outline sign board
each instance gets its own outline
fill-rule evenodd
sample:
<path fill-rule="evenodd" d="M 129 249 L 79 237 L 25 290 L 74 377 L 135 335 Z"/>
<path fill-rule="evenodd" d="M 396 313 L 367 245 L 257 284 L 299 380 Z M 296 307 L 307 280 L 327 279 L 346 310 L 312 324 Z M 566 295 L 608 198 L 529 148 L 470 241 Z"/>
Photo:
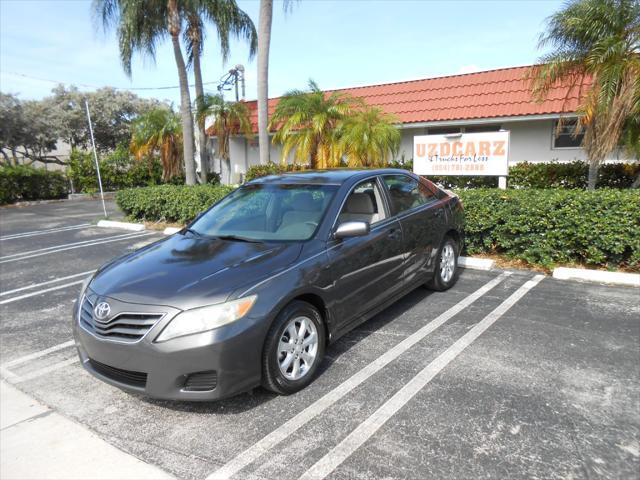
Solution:
<path fill-rule="evenodd" d="M 509 131 L 490 132 L 461 134 L 414 136 L 413 172 L 419 175 L 430 175 L 439 176 L 443 175 L 464 176 L 508 176 Z"/>

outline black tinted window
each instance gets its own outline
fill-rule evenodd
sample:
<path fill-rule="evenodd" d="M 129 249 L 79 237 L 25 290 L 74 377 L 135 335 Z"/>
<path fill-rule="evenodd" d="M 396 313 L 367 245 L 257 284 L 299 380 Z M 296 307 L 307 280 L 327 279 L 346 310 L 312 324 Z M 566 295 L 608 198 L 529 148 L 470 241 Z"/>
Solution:
<path fill-rule="evenodd" d="M 397 214 L 423 204 L 430 202 L 436 198 L 435 193 L 425 185 L 410 177 L 402 175 L 387 175 L 383 177 L 384 182 L 388 189 L 391 197 L 394 214 Z"/>

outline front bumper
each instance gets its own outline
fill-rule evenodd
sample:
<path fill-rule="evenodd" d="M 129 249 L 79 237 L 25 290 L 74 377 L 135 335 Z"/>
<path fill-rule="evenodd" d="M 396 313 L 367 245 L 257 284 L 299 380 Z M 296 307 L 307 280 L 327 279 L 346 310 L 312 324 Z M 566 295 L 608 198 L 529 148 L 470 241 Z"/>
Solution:
<path fill-rule="evenodd" d="M 248 316 L 226 326 L 207 332 L 180 337 L 161 343 L 154 343 L 153 339 L 179 311 L 166 307 L 168 312 L 141 340 L 134 342 L 119 342 L 99 337 L 87 330 L 79 321 L 78 308 L 74 308 L 73 319 L 74 337 L 82 365 L 90 373 L 101 380 L 124 390 L 159 399 L 198 401 L 205 401 L 223 398 L 248 390 L 261 384 L 261 356 L 266 327 L 262 320 Z M 128 304 L 128 309 L 149 310 L 144 305 Z M 112 300 L 101 296 L 101 300 Z"/>

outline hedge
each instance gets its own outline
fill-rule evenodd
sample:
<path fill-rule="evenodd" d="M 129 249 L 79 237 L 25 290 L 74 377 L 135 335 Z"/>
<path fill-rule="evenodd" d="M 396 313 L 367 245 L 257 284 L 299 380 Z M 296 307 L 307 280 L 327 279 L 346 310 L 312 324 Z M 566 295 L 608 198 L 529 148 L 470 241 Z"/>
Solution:
<path fill-rule="evenodd" d="M 640 270 L 640 190 L 601 189 L 594 192 L 567 189 L 521 190 L 474 189 L 458 191 L 466 211 L 466 254 L 493 253 L 548 268 L 558 264 L 580 264 L 591 266 Z M 203 185 L 191 186 L 161 186 L 124 190 L 117 193 L 116 200 L 121 209 L 130 217 L 142 220 L 186 223 L 232 190 L 232 187 Z"/>
<path fill-rule="evenodd" d="M 21 200 L 27 201 L 34 200 L 54 199 L 65 198 L 68 193 L 68 180 L 61 171 L 48 171 L 44 169 L 20 165 L 18 166 L 6 166 L 0 167 L 0 204 L 10 203 Z"/>
<path fill-rule="evenodd" d="M 179 223 L 186 223 L 195 217 L 200 212 L 206 209 L 232 191 L 235 187 L 227 186 L 206 184 L 193 186 L 177 185 L 165 185 L 119 190 L 116 195 L 116 203 L 128 217 L 138 220 L 174 222 Z"/>
<path fill-rule="evenodd" d="M 600 267 L 619 267 L 640 270 L 640 191 L 604 189 L 590 191 L 554 189 L 540 190 L 513 190 L 477 189 L 458 192 L 464 204 L 466 220 L 466 250 L 468 254 L 487 253 L 497 253 L 532 264 L 550 268 L 558 264 L 581 264 Z"/>
<path fill-rule="evenodd" d="M 512 165 L 509 169 L 509 175 L 508 184 L 510 188 L 571 188 L 585 189 L 587 185 L 588 173 L 588 164 L 580 160 L 568 163 L 548 162 L 523 162 Z M 630 164 L 626 163 L 602 164 L 599 170 L 598 188 L 629 188 L 640 171 L 640 163 Z M 449 189 L 474 188 L 491 188 L 499 186 L 497 177 L 475 176 L 428 176 L 429 179 Z M 298 165 L 283 165 L 271 163 L 266 165 L 259 165 L 250 167 L 246 175 L 247 181 L 263 176 L 283 173 L 304 168 Z M 403 163 L 391 163 L 389 168 L 400 168 L 412 170 L 414 164 L 410 161 Z"/>

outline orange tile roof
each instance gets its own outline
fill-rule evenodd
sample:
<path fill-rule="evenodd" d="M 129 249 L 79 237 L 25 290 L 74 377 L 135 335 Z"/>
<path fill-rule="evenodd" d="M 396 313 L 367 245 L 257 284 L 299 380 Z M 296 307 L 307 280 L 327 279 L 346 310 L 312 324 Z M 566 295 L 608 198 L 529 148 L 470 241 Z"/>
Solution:
<path fill-rule="evenodd" d="M 483 119 L 490 118 L 530 115 L 570 113 L 575 112 L 579 99 L 576 91 L 567 98 L 567 88 L 560 86 L 553 89 L 545 101 L 538 103 L 532 99 L 530 88 L 525 76 L 530 66 L 499 69 L 473 73 L 386 84 L 340 89 L 335 91 L 363 98 L 368 105 L 378 107 L 388 113 L 395 115 L 402 124 L 443 121 Z M 251 122 L 257 131 L 257 110 L 256 101 L 251 101 L 246 103 L 251 111 Z M 280 98 L 269 99 L 269 112 L 272 113 Z"/>

